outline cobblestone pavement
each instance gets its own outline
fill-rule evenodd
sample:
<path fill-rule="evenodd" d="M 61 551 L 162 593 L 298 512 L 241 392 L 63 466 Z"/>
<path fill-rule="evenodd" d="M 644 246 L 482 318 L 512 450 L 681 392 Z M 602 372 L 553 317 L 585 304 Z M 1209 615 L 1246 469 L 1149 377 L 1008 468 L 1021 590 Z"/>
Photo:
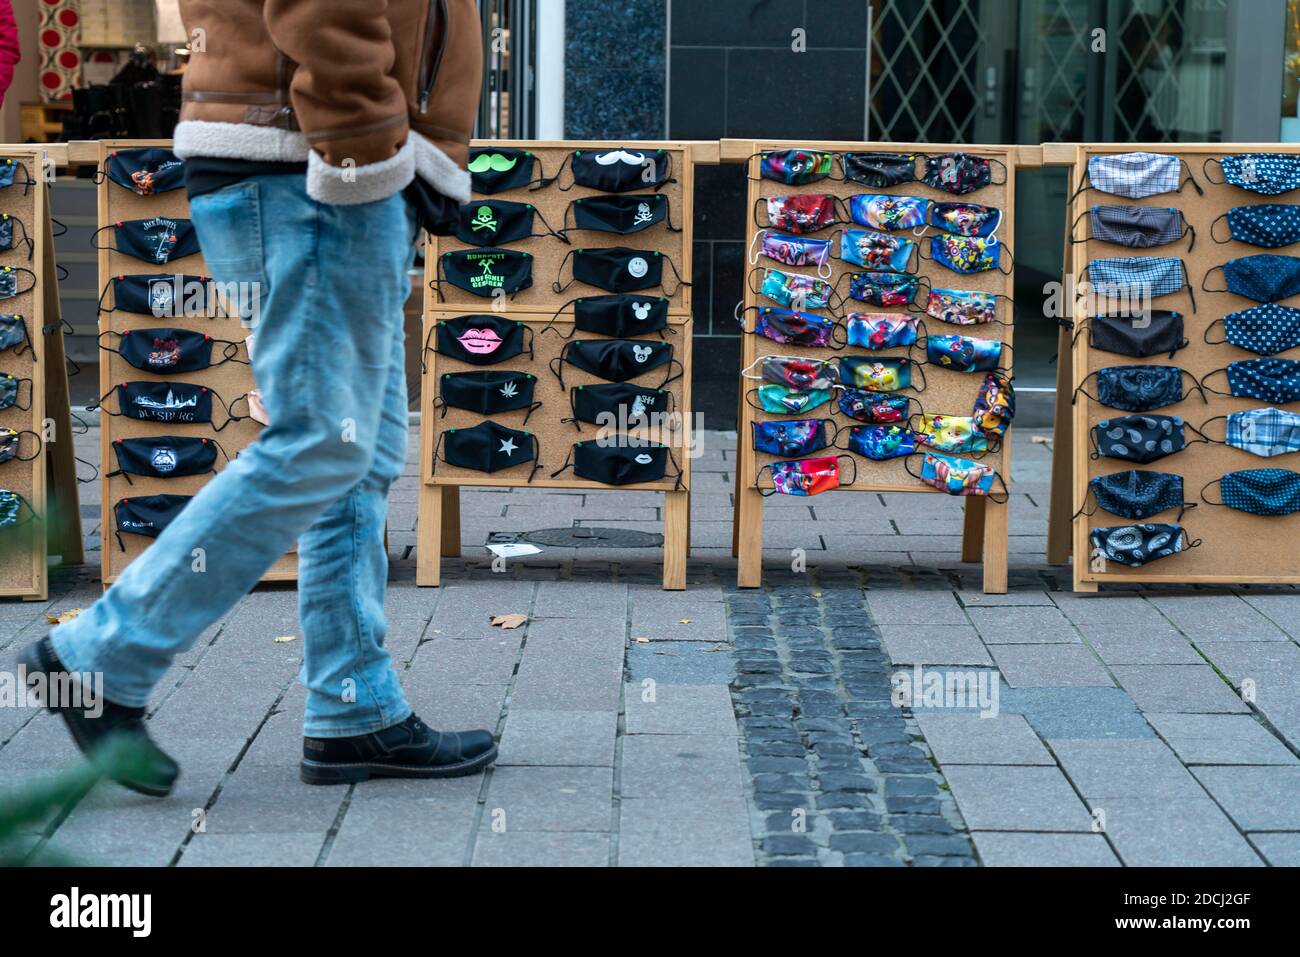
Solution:
<path fill-rule="evenodd" d="M 692 554 L 687 592 L 663 593 L 654 549 L 552 549 L 494 575 L 482 546 L 487 534 L 580 524 L 659 531 L 659 496 L 631 492 L 465 491 L 463 499 L 464 560 L 446 562 L 442 589 L 414 586 L 415 465 L 394 490 L 390 518 L 390 646 L 416 710 L 435 727 L 494 727 L 502 736 L 500 762 L 484 777 L 437 782 L 378 781 L 355 787 L 313 788 L 298 783 L 301 642 L 275 643 L 273 637 L 299 634 L 291 586 L 260 587 L 200 638 L 158 687 L 149 716 L 155 735 L 184 765 L 175 794 L 153 801 L 105 784 L 21 836 L 34 861 L 64 854 L 85 862 L 124 864 L 763 865 L 1300 865 L 1300 590 L 1112 590 L 1097 596 L 1072 596 L 1067 571 L 1043 564 L 1049 448 L 1024 429 L 1015 437 L 1010 594 L 983 596 L 979 566 L 959 562 L 960 501 L 940 496 L 835 495 L 768 502 L 765 588 L 738 591 L 730 551 L 732 435 L 709 433 L 694 467 Z M 78 760 L 59 722 L 33 709 L 0 707 L 0 793 L 29 784 Z M 49 603 L 0 602 L 0 661 L 45 631 L 45 614 L 88 605 L 99 591 L 95 551 L 86 567 L 60 571 Z M 87 543 L 97 550 L 98 485 L 81 487 Z M 983 694 L 983 700 L 934 700 L 934 682 Z M 490 614 L 526 613 L 528 625 L 506 632 L 488 625 Z M 917 694 L 906 709 L 890 700 L 900 674 Z M 97 432 L 78 438 L 81 457 L 97 460 Z M 809 571 L 792 572 L 792 549 L 803 549 Z"/>

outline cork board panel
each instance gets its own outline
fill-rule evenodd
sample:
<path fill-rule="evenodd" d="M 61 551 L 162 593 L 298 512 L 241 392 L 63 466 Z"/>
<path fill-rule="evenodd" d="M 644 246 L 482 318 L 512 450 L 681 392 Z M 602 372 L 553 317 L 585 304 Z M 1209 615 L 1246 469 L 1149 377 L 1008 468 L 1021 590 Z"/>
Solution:
<path fill-rule="evenodd" d="M 262 427 L 250 419 L 213 431 L 224 415 L 214 402 L 213 423 L 165 423 L 141 421 L 121 416 L 101 414 L 101 480 L 103 484 L 101 513 L 102 575 L 105 583 L 111 583 L 127 565 L 145 552 L 154 539 L 125 533 L 118 544 L 113 508 L 122 498 L 161 494 L 194 495 L 212 475 L 167 478 L 108 476 L 118 466 L 111 444 L 118 439 L 170 435 L 190 435 L 215 439 L 227 455 L 218 454 L 215 468 L 219 471 L 243 449 L 255 441 Z M 105 395 L 119 383 L 130 381 L 176 381 L 204 386 L 219 394 L 222 404 L 230 404 L 254 387 L 251 366 L 230 361 L 204 370 L 162 376 L 135 368 L 114 352 L 102 351 L 100 366 L 100 395 Z M 159 327 L 186 329 L 241 343 L 235 358 L 248 361 L 244 340 L 250 331 L 238 318 L 197 316 L 170 318 L 121 311 L 101 312 L 99 326 L 103 345 L 117 349 L 119 338 L 102 333 Z M 105 179 L 98 187 L 100 225 L 149 217 L 189 218 L 189 205 L 183 189 L 142 197 Z M 161 264 L 148 263 L 114 250 L 99 250 L 101 291 L 115 275 L 174 273 L 207 275 L 201 252 Z M 278 560 L 263 577 L 263 581 L 296 579 L 296 555 L 291 553 Z M 169 141 L 102 141 L 99 166 L 113 149 L 171 145 Z M 118 412 L 116 394 L 105 399 L 106 409 Z M 111 229 L 96 237 L 100 245 L 110 244 Z M 104 296 L 105 309 L 114 305 L 111 288 Z"/>
<path fill-rule="evenodd" d="M 760 177 L 758 155 L 749 158 L 747 229 L 751 252 L 746 262 L 745 324 L 752 329 L 756 306 L 779 306 L 754 292 L 752 274 L 767 267 L 818 278 L 816 267 L 788 266 L 755 254 L 753 240 L 762 226 L 756 225 L 755 204 L 763 198 L 804 193 L 829 193 L 847 202 L 853 194 L 867 193 L 917 196 L 940 202 L 972 202 L 1001 209 L 1004 213 L 996 234 L 1007 250 L 1014 254 L 1014 148 L 1005 146 L 789 141 L 760 141 L 753 144 L 756 152 L 794 148 L 834 151 L 875 151 L 899 154 L 962 151 L 1000 161 L 1008 169 L 1005 174 L 995 166 L 993 179 L 1007 179 L 962 196 L 935 190 L 918 181 L 881 189 L 829 178 L 797 187 Z M 887 394 L 917 398 L 926 413 L 970 416 L 985 373 L 962 373 L 927 364 L 923 368 L 925 390 L 909 389 Z M 761 467 L 780 458 L 753 449 L 752 422 L 818 417 L 831 418 L 842 430 L 861 423 L 844 416 L 833 402 L 795 416 L 758 411 L 742 400 L 739 435 L 741 478 L 748 487 L 772 488 L 770 472 L 757 473 Z M 823 360 L 836 356 L 924 357 L 923 350 L 900 348 L 873 351 L 847 346 L 839 350 L 781 344 L 757 334 L 742 335 L 742 369 L 769 355 L 794 355 Z M 863 491 L 941 492 L 907 473 L 903 458 L 879 462 L 849 452 L 857 467 L 856 481 L 840 488 Z M 917 260 L 914 252 L 912 269 L 942 289 L 978 290 L 1012 297 L 1015 277 L 994 270 L 968 275 L 956 273 L 931 260 Z M 918 335 L 962 335 L 999 341 L 1012 346 L 1012 326 L 995 323 L 967 326 L 949 324 L 921 313 Z M 1010 487 L 1009 443 L 1001 450 L 980 455 L 961 455 L 994 467 Z M 845 298 L 844 312 L 911 315 L 904 306 L 877 306 Z M 844 296 L 848 285 L 846 275 L 863 269 L 832 258 L 830 280 Z M 840 228 L 868 228 L 851 223 L 808 234 L 812 238 L 830 239 Z M 998 318 L 1007 322 L 1013 318 L 1011 304 L 998 300 Z M 1008 375 L 1013 374 L 1014 351 L 1001 362 Z M 746 378 L 740 385 L 743 393 L 763 383 Z M 932 226 L 920 240 L 928 254 L 928 237 L 939 232 Z M 757 221 L 766 224 L 766 207 L 758 211 Z M 920 457 L 912 457 L 911 468 L 919 473 Z M 839 454 L 840 450 L 826 449 L 813 456 Z M 926 291 L 918 293 L 918 304 L 924 308 Z M 831 315 L 827 310 L 806 310 L 814 315 Z M 838 177 L 842 172 L 836 159 L 833 171 Z M 910 230 L 898 234 L 917 239 Z"/>
<path fill-rule="evenodd" d="M 29 269 L 38 274 L 33 290 L 0 302 L 0 313 L 24 316 L 30 345 L 18 356 L 13 348 L 0 352 L 0 374 L 32 381 L 20 384 L 19 401 L 27 404 L 30 389 L 30 409 L 24 410 L 14 406 L 0 411 L 0 428 L 43 433 L 45 410 L 44 299 L 42 283 L 56 279 L 41 275 L 47 225 L 46 220 L 45 183 L 41 173 L 40 156 L 30 148 L 0 146 L 0 158 L 10 158 L 22 163 L 37 183 L 25 191 L 19 183 L 0 190 L 0 212 L 17 219 L 35 244 L 35 253 L 29 260 L 27 243 L 21 243 L 22 229 L 14 226 L 15 247 L 0 253 L 0 266 Z M 46 451 L 44 444 L 30 462 L 13 459 L 0 465 L 0 487 L 20 494 L 42 519 L 0 530 L 0 596 L 38 597 L 44 593 L 47 570 L 46 523 Z M 34 437 L 27 435 L 20 437 L 19 455 L 30 456 L 37 448 Z M 31 275 L 19 273 L 19 289 L 33 283 Z M 20 522 L 30 516 L 26 505 L 20 509 Z M 16 177 L 25 178 L 20 170 Z"/>
<path fill-rule="evenodd" d="M 552 312 L 567 300 L 606 292 L 575 280 L 561 293 L 554 293 L 551 283 L 560 277 L 562 284 L 572 279 L 572 257 L 565 263 L 566 254 L 579 248 L 605 248 L 619 246 L 657 251 L 670 260 L 686 283 L 691 278 L 693 185 L 693 169 L 689 146 L 666 142 L 603 141 L 564 142 L 490 140 L 474 140 L 471 145 L 514 147 L 529 150 L 539 158 L 534 175 L 553 176 L 567 157 L 575 150 L 625 147 L 631 150 L 666 150 L 671 157 L 673 181 L 656 188 L 637 189 L 634 193 L 661 193 L 668 197 L 669 220 L 682 231 L 672 232 L 664 221 L 637 233 L 627 235 L 587 230 L 572 231 L 569 245 L 546 233 L 540 221 L 535 221 L 533 231 L 544 236 L 520 240 L 501 247 L 528 253 L 533 257 L 533 286 L 506 300 L 511 310 Z M 607 194 L 574 184 L 567 163 L 560 180 L 536 191 L 523 187 L 476 198 L 531 203 L 555 232 L 565 223 L 565 211 L 574 199 Z M 435 308 L 474 312 L 489 311 L 494 299 L 476 296 L 443 281 L 441 299 L 435 294 Z M 691 286 L 677 285 L 670 266 L 663 264 L 663 286 L 644 290 L 647 294 L 666 295 L 665 288 L 674 290 L 668 298 L 670 313 L 689 316 L 691 309 Z M 480 248 L 460 242 L 455 236 L 431 237 L 427 255 L 433 260 L 449 251 Z M 428 279 L 437 278 L 437 271 L 430 270 Z"/>
<path fill-rule="evenodd" d="M 581 431 L 560 419 L 571 417 L 570 392 L 575 386 L 601 384 L 605 381 L 566 362 L 564 369 L 564 388 L 550 369 L 550 360 L 559 356 L 573 330 L 573 323 L 557 320 L 545 336 L 541 332 L 551 320 L 551 314 L 507 313 L 510 319 L 526 322 L 533 333 L 534 358 L 530 361 L 527 353 L 492 366 L 475 366 L 435 352 L 432 331 L 438 321 L 464 314 L 435 310 L 425 312 L 422 405 L 421 459 L 425 485 L 503 486 L 664 491 L 689 488 L 690 402 L 690 326 L 687 317 L 671 316 L 662 337 L 673 346 L 673 358 L 683 363 L 686 372 L 662 387 L 672 395 L 672 410 L 681 412 L 684 428 L 670 432 L 653 428 L 632 430 L 632 434 L 669 445 L 683 476 L 679 487 L 671 461 L 663 481 L 614 486 L 578 478 L 571 468 L 552 479 L 550 473 L 564 465 L 574 442 L 595 440 L 601 430 L 594 424 L 580 423 Z M 491 474 L 459 468 L 440 460 L 432 465 L 439 438 L 447 429 L 472 427 L 488 419 L 506 427 L 533 432 L 540 444 L 540 469 L 529 484 L 530 466 L 519 466 Z M 531 373 L 536 378 L 534 401 L 543 403 L 524 421 L 526 409 L 488 416 L 467 410 L 433 408 L 434 398 L 440 394 L 439 384 L 442 374 L 484 370 L 505 370 Z M 657 388 L 669 372 L 664 365 L 628 382 L 647 388 Z M 580 332 L 574 339 L 604 338 Z M 640 338 L 646 341 L 658 341 L 658 333 Z M 671 375 L 680 371 L 675 365 Z"/>
<path fill-rule="evenodd" d="M 1090 429 L 1100 420 L 1130 413 L 1106 407 L 1080 394 L 1074 405 L 1073 511 L 1082 506 L 1090 478 L 1136 468 L 1182 474 L 1185 499 L 1202 503 L 1185 513 L 1181 522 L 1191 538 L 1203 539 L 1203 545 L 1134 569 L 1112 561 L 1094 570 L 1088 533 L 1094 527 L 1130 525 L 1130 521 L 1099 509 L 1092 515 L 1073 519 L 1075 582 L 1278 583 L 1300 583 L 1300 514 L 1263 517 L 1200 502 L 1200 489 L 1229 471 L 1273 467 L 1300 471 L 1300 454 L 1264 458 L 1226 445 L 1197 443 L 1145 466 L 1113 458 L 1090 458 Z M 1200 289 L 1207 270 L 1234 258 L 1261 253 L 1300 255 L 1300 246 L 1269 250 L 1234 241 L 1220 245 L 1210 238 L 1211 221 L 1232 207 L 1300 201 L 1298 193 L 1265 196 L 1225 184 L 1210 184 L 1202 172 L 1205 158 L 1252 152 L 1300 153 L 1297 145 L 1273 143 L 1258 145 L 1232 143 L 1163 145 L 1084 144 L 1078 148 L 1074 176 L 1078 183 L 1091 156 L 1137 151 L 1176 155 L 1187 163 L 1204 196 L 1188 184 L 1179 192 L 1132 200 L 1089 189 L 1073 199 L 1069 213 L 1071 223 L 1094 204 L 1134 204 L 1179 208 L 1196 233 L 1195 247 L 1189 253 L 1187 240 L 1141 251 L 1093 240 L 1075 244 L 1070 268 L 1077 283 L 1090 259 L 1134 255 L 1177 256 L 1186 263 L 1189 281 L 1195 289 L 1196 313 L 1186 291 L 1152 300 L 1151 307 L 1182 312 L 1188 345 L 1174 354 L 1137 359 L 1089 348 L 1087 332 L 1078 335 L 1073 351 L 1073 384 L 1077 386 L 1085 375 L 1105 367 L 1144 364 L 1177 365 L 1200 378 L 1230 362 L 1257 357 L 1230 344 L 1205 344 L 1204 332 L 1213 320 L 1258 303 L 1226 292 L 1210 293 Z M 1220 396 L 1207 391 L 1204 404 L 1198 394 L 1152 413 L 1176 415 L 1197 428 L 1211 418 L 1271 404 L 1257 399 Z M 1178 513 L 1172 509 L 1143 521 L 1175 523 Z M 1087 315 L 1087 301 L 1074 300 L 1076 322 Z M 1076 239 L 1089 235 L 1087 217 L 1073 229 Z M 1226 378 L 1220 373 L 1209 384 L 1227 392 Z M 1223 437 L 1223 420 L 1211 425 L 1210 435 Z M 1222 273 L 1215 271 L 1210 287 L 1223 288 Z M 1284 306 L 1300 306 L 1299 297 L 1281 301 Z M 1215 231 L 1221 237 L 1228 235 L 1224 222 Z M 1300 403 L 1281 407 L 1300 413 Z M 1222 327 L 1217 325 L 1212 336 L 1222 339 Z M 1208 496 L 1220 501 L 1216 485 Z M 1300 358 L 1294 349 L 1281 357 Z"/>

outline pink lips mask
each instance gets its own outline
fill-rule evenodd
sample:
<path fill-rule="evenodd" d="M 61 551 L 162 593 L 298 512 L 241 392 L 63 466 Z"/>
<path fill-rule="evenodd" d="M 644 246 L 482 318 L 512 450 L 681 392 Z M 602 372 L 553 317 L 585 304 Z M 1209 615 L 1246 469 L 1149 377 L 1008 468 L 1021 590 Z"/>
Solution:
<path fill-rule="evenodd" d="M 435 349 L 438 354 L 473 365 L 486 365 L 499 363 L 519 355 L 527 349 L 530 359 L 533 353 L 532 338 L 533 332 L 525 323 L 490 314 L 473 314 L 439 321 L 430 334 L 436 333 Z M 429 347 L 426 341 L 426 352 Z"/>

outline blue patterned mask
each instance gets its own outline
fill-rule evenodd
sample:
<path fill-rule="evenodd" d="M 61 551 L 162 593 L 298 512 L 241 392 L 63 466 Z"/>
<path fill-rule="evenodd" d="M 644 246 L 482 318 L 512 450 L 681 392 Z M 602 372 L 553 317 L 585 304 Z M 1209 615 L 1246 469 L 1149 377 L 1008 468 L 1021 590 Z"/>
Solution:
<path fill-rule="evenodd" d="M 1270 356 L 1300 346 L 1300 309 L 1268 303 L 1230 314 L 1213 321 L 1205 328 L 1204 339 L 1209 344 L 1221 344 L 1225 342 L 1262 356 Z M 1225 338 L 1221 340 L 1209 340 L 1209 332 L 1218 322 L 1223 324 Z"/>
<path fill-rule="evenodd" d="M 872 230 L 848 229 L 841 234 L 839 255 L 842 260 L 872 270 L 900 273 L 905 273 L 916 245 L 915 241 L 891 234 Z"/>
<path fill-rule="evenodd" d="M 1154 414 L 1137 414 L 1099 421 L 1092 429 L 1090 435 L 1094 450 L 1091 457 L 1103 456 L 1144 463 L 1148 463 L 1181 450 L 1188 444 L 1185 435 L 1186 425 L 1180 417 Z"/>
<path fill-rule="evenodd" d="M 1300 188 L 1300 156 L 1278 153 L 1245 153 L 1207 159 L 1203 165 L 1206 178 L 1214 183 L 1209 174 L 1209 163 L 1216 163 L 1222 171 L 1223 182 L 1251 192 L 1266 195 L 1275 195 Z"/>
<path fill-rule="evenodd" d="M 1194 391 L 1201 391 L 1200 385 L 1191 374 L 1176 366 L 1149 365 L 1130 365 L 1103 368 L 1091 373 L 1087 378 L 1096 376 L 1097 394 L 1094 398 L 1080 385 L 1078 391 L 1107 407 L 1132 412 L 1150 411 L 1180 402 Z M 1193 389 L 1184 395 L 1182 382 L 1185 374 L 1193 382 Z"/>
<path fill-rule="evenodd" d="M 926 344 L 927 359 L 930 363 L 949 370 L 958 372 L 989 371 L 999 367 L 1005 350 L 1011 349 L 1000 341 L 955 335 L 928 336 Z"/>
<path fill-rule="evenodd" d="M 1300 293 L 1300 258 L 1275 254 L 1256 254 L 1231 260 L 1208 270 L 1202 284 L 1202 289 L 1208 292 L 1229 292 L 1263 303 L 1280 301 Z M 1220 268 L 1224 275 L 1226 289 L 1210 289 L 1206 285 L 1209 275 Z"/>
<path fill-rule="evenodd" d="M 1181 525 L 1157 523 L 1097 528 L 1090 530 L 1090 543 L 1108 560 L 1132 567 L 1142 566 L 1153 560 L 1176 554 L 1187 548 L 1199 546 L 1201 540 L 1189 541 L 1185 547 L 1182 540 L 1186 533 Z"/>
<path fill-rule="evenodd" d="M 952 271 L 965 274 L 982 272 L 995 269 L 1001 270 L 1002 243 L 995 237 L 967 236 L 945 234 L 930 237 L 930 257 Z"/>
<path fill-rule="evenodd" d="M 1132 521 L 1140 521 L 1167 510 L 1184 507 L 1184 486 L 1182 476 L 1174 473 L 1132 469 L 1094 477 L 1089 482 L 1089 491 L 1100 509 Z M 1081 508 L 1078 514 L 1092 515 L 1096 512 Z"/>
<path fill-rule="evenodd" d="M 1211 225 L 1211 237 L 1217 243 L 1224 244 L 1235 241 L 1266 248 L 1278 248 L 1300 242 L 1300 207 L 1289 204 L 1261 204 L 1257 205 L 1235 207 L 1216 218 Z M 1230 239 L 1220 241 L 1214 234 L 1214 226 L 1220 220 L 1226 220 Z"/>
<path fill-rule="evenodd" d="M 802 457 L 826 448 L 834 442 L 835 433 L 827 437 L 827 426 L 835 427 L 834 421 L 829 419 L 798 419 L 782 421 L 756 421 L 752 423 L 754 450 L 785 457 Z"/>
<path fill-rule="evenodd" d="M 916 437 L 908 428 L 895 425 L 863 425 L 850 427 L 848 443 L 850 450 L 871 460 L 881 461 L 908 455 L 916 451 L 917 446 Z"/>
<path fill-rule="evenodd" d="M 1300 451 L 1300 414 L 1272 407 L 1268 407 L 1231 413 L 1225 417 L 1225 444 L 1262 457 L 1268 457 Z"/>
<path fill-rule="evenodd" d="M 1212 371 L 1201 379 L 1202 387 L 1219 395 L 1257 399 L 1277 405 L 1284 405 L 1300 401 L 1300 361 L 1273 357 L 1230 362 L 1225 369 Z M 1218 372 L 1225 372 L 1230 391 L 1226 393 L 1205 385 L 1205 381 Z"/>
<path fill-rule="evenodd" d="M 1300 511 L 1300 473 L 1282 468 L 1263 468 L 1230 472 L 1206 484 L 1201 491 L 1202 500 L 1211 505 L 1221 505 L 1252 514 L 1264 516 L 1280 516 Z M 1222 501 L 1214 502 L 1206 497 L 1206 490 L 1217 482 L 1220 486 Z"/>
<path fill-rule="evenodd" d="M 1114 257 L 1091 260 L 1086 267 L 1087 279 L 1097 291 L 1105 295 L 1119 295 L 1131 298 L 1151 298 L 1177 293 L 1188 286 L 1183 262 L 1179 259 L 1166 257 Z"/>

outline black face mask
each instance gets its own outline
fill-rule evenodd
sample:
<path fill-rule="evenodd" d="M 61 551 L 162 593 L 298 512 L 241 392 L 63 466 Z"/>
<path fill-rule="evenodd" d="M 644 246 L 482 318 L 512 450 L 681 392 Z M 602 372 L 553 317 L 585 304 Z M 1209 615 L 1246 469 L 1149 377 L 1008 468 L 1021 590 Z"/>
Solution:
<path fill-rule="evenodd" d="M 21 233 L 20 243 L 26 244 L 28 248 L 27 258 L 31 259 L 34 252 L 34 241 L 30 238 L 25 226 L 21 221 L 7 214 L 1 214 L 0 219 L 0 251 L 11 250 L 14 245 L 15 226 Z"/>
<path fill-rule="evenodd" d="M 474 365 L 492 365 L 520 355 L 525 350 L 525 332 L 527 332 L 527 348 L 529 359 L 533 359 L 532 331 L 525 323 L 490 314 L 471 314 L 437 322 L 435 328 L 437 353 Z"/>
<path fill-rule="evenodd" d="M 532 374 L 509 371 L 486 370 L 475 372 L 447 373 L 441 376 L 439 400 L 444 417 L 448 408 L 466 409 L 486 416 L 526 408 L 528 412 L 523 419 L 525 425 L 532 412 L 541 406 L 541 402 L 533 402 L 536 379 Z"/>
<path fill-rule="evenodd" d="M 1096 476 L 1089 481 L 1089 491 L 1093 496 L 1098 507 L 1105 511 L 1133 521 L 1140 521 L 1170 509 L 1179 508 L 1177 521 L 1181 521 L 1185 508 L 1195 507 L 1195 503 L 1184 503 L 1183 477 L 1178 474 L 1144 470 L 1128 470 L 1107 475 Z M 1086 511 L 1086 505 L 1076 514 L 1093 515 L 1096 511 Z"/>
<path fill-rule="evenodd" d="M 581 432 L 580 422 L 603 426 L 615 426 L 621 433 L 646 421 L 652 416 L 669 413 L 673 404 L 673 394 L 667 390 L 645 388 L 624 382 L 596 385 L 579 385 L 570 390 L 571 418 L 560 421 L 573 423 L 577 431 Z"/>
<path fill-rule="evenodd" d="M 607 150 L 578 150 L 565 160 L 570 164 L 574 182 L 559 189 L 566 190 L 576 184 L 606 193 L 620 193 L 643 189 L 654 189 L 671 180 L 671 155 L 662 149 L 654 150 L 616 148 Z"/>
<path fill-rule="evenodd" d="M 565 464 L 551 475 L 552 479 L 571 467 L 578 478 L 609 485 L 618 486 L 658 481 L 664 477 L 671 454 L 668 447 L 658 443 L 648 442 L 636 444 L 604 444 L 602 439 L 575 443 Z M 677 470 L 676 487 L 680 489 L 682 472 L 673 459 L 673 465 Z M 620 436 L 619 442 L 629 441 L 626 437 Z"/>
<path fill-rule="evenodd" d="M 100 335 L 119 335 L 119 347 L 115 350 L 101 344 L 100 349 L 118 354 L 132 366 L 143 371 L 164 375 L 197 371 L 231 361 L 247 365 L 247 360 L 236 359 L 239 343 L 227 340 L 218 340 L 204 334 L 188 330 L 168 328 L 130 329 L 123 333 L 107 332 Z M 213 347 L 221 345 L 220 357 L 213 362 Z"/>
<path fill-rule="evenodd" d="M 506 147 L 491 146 L 487 147 L 474 147 L 470 149 L 468 166 L 471 176 L 471 186 L 474 193 L 489 195 L 529 185 L 536 157 L 529 151 Z"/>
<path fill-rule="evenodd" d="M 499 289 L 511 295 L 531 287 L 533 259 L 529 253 L 490 247 L 476 250 L 458 250 L 446 252 L 439 257 L 438 268 L 443 277 L 434 281 L 435 287 L 442 299 L 440 283 L 445 281 L 471 294 L 483 297 L 492 297 Z"/>
<path fill-rule="evenodd" d="M 643 250 L 624 247 L 582 248 L 569 251 L 559 269 L 562 274 L 564 262 L 572 258 L 572 279 L 562 285 L 557 277 L 552 289 L 560 294 L 575 280 L 616 294 L 661 286 L 663 263 L 667 261 L 679 284 L 669 295 L 674 295 L 677 288 L 684 285 L 674 264 L 655 250 Z"/>
<path fill-rule="evenodd" d="M 1099 421 L 1089 432 L 1093 446 L 1092 459 L 1101 456 L 1128 460 L 1145 464 L 1179 451 L 1187 446 L 1185 430 L 1191 428 L 1178 416 L 1151 414 L 1136 414 Z"/>
<path fill-rule="evenodd" d="M 603 296 L 581 297 L 561 306 L 543 331 L 550 330 L 562 311 L 570 304 L 574 307 L 574 327 L 566 338 L 579 331 L 617 338 L 632 338 L 664 330 L 668 324 L 668 300 L 663 297 L 650 297 L 633 294 L 613 294 Z"/>
<path fill-rule="evenodd" d="M 183 162 L 170 149 L 151 147 L 112 151 L 95 180 L 100 183 L 105 176 L 113 182 L 142 196 L 178 189 L 184 185 Z"/>
<path fill-rule="evenodd" d="M 212 281 L 208 277 L 176 274 L 155 274 L 151 275 L 126 275 L 114 277 L 100 296 L 100 311 L 123 311 L 153 315 L 159 318 L 174 318 L 186 315 L 209 317 L 213 315 L 211 308 L 217 301 Z M 111 286 L 113 293 L 113 308 L 105 308 L 102 300 Z"/>
<path fill-rule="evenodd" d="M 539 468 L 540 445 L 532 433 L 508 428 L 491 421 L 485 421 L 469 429 L 448 429 L 440 435 L 438 445 L 442 447 L 445 462 L 450 465 L 470 470 L 489 473 L 529 463 L 534 465 L 529 474 L 529 483 Z M 434 452 L 435 470 L 438 459 L 438 447 Z"/>
<path fill-rule="evenodd" d="M 119 411 L 115 413 L 104 407 L 105 412 L 111 415 L 121 415 L 138 420 L 171 423 L 212 423 L 214 392 L 206 387 L 188 383 L 166 381 L 162 382 L 129 381 L 113 387 L 117 394 Z"/>
<path fill-rule="evenodd" d="M 608 340 L 574 340 L 566 345 L 559 356 L 551 360 L 550 369 L 558 378 L 563 389 L 563 366 L 565 361 L 604 380 L 611 382 L 624 382 L 666 364 L 670 370 L 674 362 L 672 344 L 665 342 L 612 339 Z M 667 375 L 660 387 L 665 386 L 679 375 Z"/>
<path fill-rule="evenodd" d="M 212 439 L 188 436 L 160 436 L 117 439 L 112 443 L 119 469 L 108 473 L 109 477 L 121 474 L 131 483 L 130 474 L 159 478 L 168 478 L 213 473 L 219 445 Z"/>
<path fill-rule="evenodd" d="M 6 266 L 0 269 L 0 299 L 7 299 L 28 293 L 35 288 L 36 276 L 34 272 L 24 268 Z M 19 277 L 23 272 L 32 277 L 32 284 L 24 288 L 20 286 Z"/>
<path fill-rule="evenodd" d="M 499 200 L 477 200 L 460 206 L 457 238 L 467 244 L 484 247 L 503 245 L 523 239 L 549 235 L 560 237 L 552 230 L 538 211 L 530 204 Z M 547 232 L 541 234 L 533 234 L 533 217 L 540 219 Z"/>
<path fill-rule="evenodd" d="M 191 500 L 193 496 L 166 494 L 122 499 L 114 507 L 117 540 L 121 549 L 126 550 L 121 538 L 122 533 L 136 534 L 156 539 Z"/>
<path fill-rule="evenodd" d="M 1101 351 L 1137 358 L 1144 358 L 1165 353 L 1172 357 L 1177 350 L 1186 346 L 1188 341 L 1184 334 L 1184 321 L 1180 313 L 1166 310 L 1153 310 L 1145 317 L 1101 315 L 1087 319 L 1090 346 Z"/>
<path fill-rule="evenodd" d="M 842 155 L 842 167 L 845 180 L 863 184 L 877 189 L 891 187 L 914 181 L 917 154 L 900 154 L 876 152 L 847 152 Z"/>
<path fill-rule="evenodd" d="M 199 253 L 199 244 L 197 234 L 190 220 L 155 217 L 148 219 L 124 220 L 97 230 L 92 235 L 92 244 L 96 249 L 107 248 L 95 242 L 95 235 L 108 229 L 114 229 L 113 244 L 110 248 L 143 261 L 161 264 Z"/>
<path fill-rule="evenodd" d="M 1207 401 L 1199 382 L 1187 371 L 1175 366 L 1147 365 L 1124 365 L 1104 368 L 1089 374 L 1085 379 L 1095 377 L 1097 394 L 1093 397 L 1081 383 L 1077 391 L 1107 407 L 1133 412 L 1150 411 L 1180 402 L 1195 392 L 1199 392 L 1203 401 Z M 1183 376 L 1190 378 L 1193 387 L 1184 393 Z"/>
<path fill-rule="evenodd" d="M 637 233 L 665 220 L 669 230 L 679 233 L 680 229 L 671 223 L 668 197 L 664 194 L 631 194 L 586 197 L 573 200 L 566 209 L 562 231 L 565 235 L 574 230 L 587 230 L 623 234 Z M 571 217 L 574 225 L 568 225 Z"/>

